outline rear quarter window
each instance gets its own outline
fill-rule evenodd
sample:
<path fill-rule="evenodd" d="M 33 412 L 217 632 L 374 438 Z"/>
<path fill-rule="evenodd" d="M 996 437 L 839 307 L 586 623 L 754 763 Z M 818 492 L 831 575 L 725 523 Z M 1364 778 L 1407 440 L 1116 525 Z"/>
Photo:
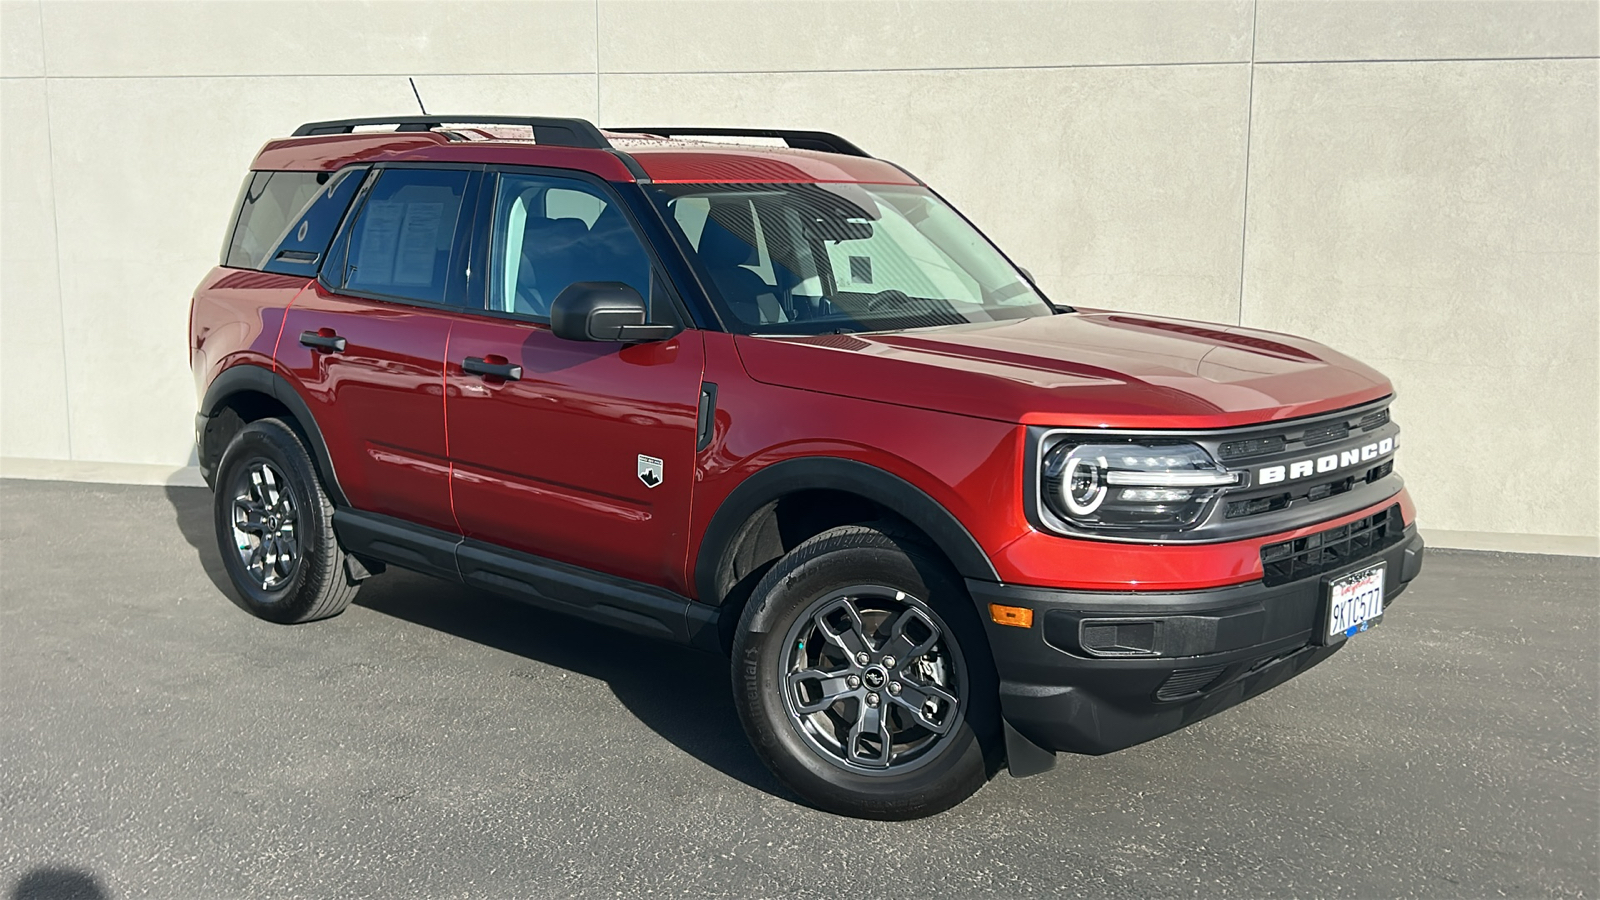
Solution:
<path fill-rule="evenodd" d="M 261 269 L 291 223 L 318 192 L 321 183 L 328 179 L 329 172 L 265 172 L 252 172 L 242 192 L 235 221 L 223 258 L 223 266 L 242 268 Z"/>

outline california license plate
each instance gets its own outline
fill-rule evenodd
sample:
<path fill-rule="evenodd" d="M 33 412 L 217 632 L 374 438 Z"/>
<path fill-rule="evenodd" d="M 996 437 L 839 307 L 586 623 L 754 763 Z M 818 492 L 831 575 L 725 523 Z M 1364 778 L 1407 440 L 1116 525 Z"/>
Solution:
<path fill-rule="evenodd" d="M 1328 601 L 1326 605 L 1324 643 L 1332 644 L 1368 630 L 1380 622 L 1383 614 L 1384 583 L 1386 566 L 1381 563 L 1329 580 L 1328 585 Z"/>

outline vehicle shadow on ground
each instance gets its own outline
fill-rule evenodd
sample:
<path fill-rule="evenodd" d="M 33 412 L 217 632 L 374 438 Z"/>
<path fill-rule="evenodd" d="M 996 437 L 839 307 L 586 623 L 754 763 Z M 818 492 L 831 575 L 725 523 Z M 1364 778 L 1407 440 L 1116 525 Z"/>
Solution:
<path fill-rule="evenodd" d="M 391 567 L 387 572 L 366 582 L 355 601 L 358 606 L 544 664 L 606 682 L 626 709 L 654 732 L 696 759 L 753 788 L 790 801 L 801 802 L 769 773 L 747 742 L 733 706 L 728 659 L 721 656 L 625 633 L 459 585 Z M 211 492 L 202 488 L 170 487 L 165 489 L 182 535 L 197 552 L 199 563 L 220 592 L 239 605 L 221 560 L 212 522 Z"/>
<path fill-rule="evenodd" d="M 219 551 L 212 516 L 212 492 L 206 488 L 172 486 L 165 487 L 166 496 L 174 511 L 176 523 L 185 540 L 197 551 L 199 563 L 213 585 L 234 604 L 244 608 L 230 582 Z"/>
<path fill-rule="evenodd" d="M 9 900 L 107 900 L 109 895 L 99 880 L 92 873 L 82 870 L 60 867 L 42 867 L 31 870 L 18 881 L 9 896 Z"/>

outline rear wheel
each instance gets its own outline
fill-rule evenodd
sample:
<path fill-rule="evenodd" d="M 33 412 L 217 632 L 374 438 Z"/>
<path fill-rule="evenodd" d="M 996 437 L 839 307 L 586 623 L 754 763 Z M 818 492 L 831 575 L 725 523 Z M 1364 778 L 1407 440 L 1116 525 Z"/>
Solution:
<path fill-rule="evenodd" d="M 768 766 L 793 790 L 823 809 L 864 818 L 909 819 L 937 813 L 966 799 L 986 782 L 1000 756 L 997 686 L 987 644 L 964 586 L 945 561 L 917 539 L 880 526 L 845 526 L 814 536 L 780 560 L 758 585 L 742 617 L 734 645 L 736 702 L 748 735 Z"/>
<path fill-rule="evenodd" d="M 299 623 L 337 615 L 346 608 L 360 586 L 351 576 L 332 527 L 333 507 L 321 485 L 302 440 L 288 425 L 277 419 L 261 419 L 242 428 L 231 441 L 218 468 L 214 498 L 214 516 L 219 545 L 228 573 L 246 608 L 259 617 L 281 623 Z"/>

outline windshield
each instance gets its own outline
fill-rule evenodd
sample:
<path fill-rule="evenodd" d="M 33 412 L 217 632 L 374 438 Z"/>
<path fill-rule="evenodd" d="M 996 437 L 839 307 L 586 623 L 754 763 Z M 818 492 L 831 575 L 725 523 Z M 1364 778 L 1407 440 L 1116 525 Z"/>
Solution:
<path fill-rule="evenodd" d="M 917 185 L 797 184 L 655 184 L 648 189 L 673 226 L 729 328 L 742 333 L 781 335 L 890 330 L 1024 318 L 1051 314 L 1054 310 L 1029 282 L 975 229 L 933 193 Z"/>

